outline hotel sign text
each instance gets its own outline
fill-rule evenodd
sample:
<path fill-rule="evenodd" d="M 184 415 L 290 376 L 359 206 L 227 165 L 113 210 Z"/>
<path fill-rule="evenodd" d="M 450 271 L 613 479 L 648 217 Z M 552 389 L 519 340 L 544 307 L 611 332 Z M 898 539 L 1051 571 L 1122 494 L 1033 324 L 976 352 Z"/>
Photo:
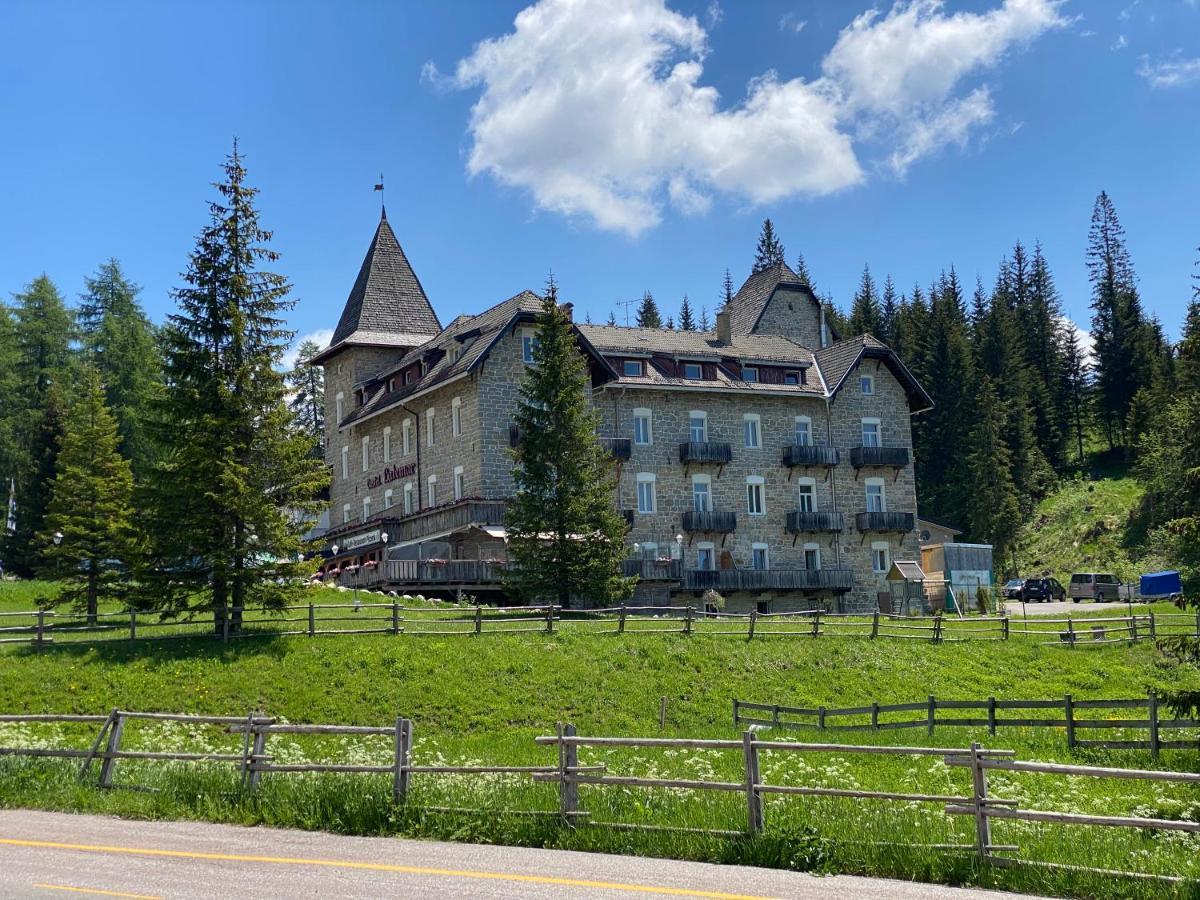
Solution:
<path fill-rule="evenodd" d="M 367 480 L 367 489 L 373 489 L 383 484 L 390 483 L 406 477 L 414 475 L 416 471 L 416 466 L 414 462 L 400 466 L 391 466 L 387 468 L 380 474 L 372 476 Z"/>

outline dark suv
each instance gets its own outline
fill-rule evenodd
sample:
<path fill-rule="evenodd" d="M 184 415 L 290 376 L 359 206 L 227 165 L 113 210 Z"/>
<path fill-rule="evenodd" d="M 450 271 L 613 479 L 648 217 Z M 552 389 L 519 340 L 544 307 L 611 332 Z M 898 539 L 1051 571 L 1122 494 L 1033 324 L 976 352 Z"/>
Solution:
<path fill-rule="evenodd" d="M 1026 579 L 1021 588 L 1021 599 L 1027 602 L 1039 602 L 1064 601 L 1066 597 L 1066 590 L 1054 577 Z"/>

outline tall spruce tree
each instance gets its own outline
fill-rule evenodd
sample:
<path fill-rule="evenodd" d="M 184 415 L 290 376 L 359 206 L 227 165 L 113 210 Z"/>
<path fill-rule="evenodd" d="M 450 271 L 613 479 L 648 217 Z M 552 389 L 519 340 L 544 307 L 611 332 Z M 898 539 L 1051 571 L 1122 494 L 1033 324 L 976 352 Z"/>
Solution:
<path fill-rule="evenodd" d="M 718 306 L 718 310 L 729 304 L 733 299 L 735 295 L 734 286 L 731 274 L 728 268 L 726 268 L 722 282 L 722 288 L 720 296 L 720 302 Z"/>
<path fill-rule="evenodd" d="M 878 291 L 868 266 L 864 266 L 858 289 L 853 299 L 847 326 L 851 335 L 868 334 L 881 337 L 882 315 Z"/>
<path fill-rule="evenodd" d="M 43 576 L 58 580 L 62 588 L 55 601 L 86 613 L 88 624 L 96 624 L 99 601 L 127 598 L 132 574 L 141 564 L 141 543 L 133 524 L 133 479 L 129 461 L 119 452 L 118 424 L 106 406 L 104 389 L 98 369 L 88 365 L 81 380 L 79 396 L 69 413 L 56 462 L 49 507 L 37 543 L 40 550 Z"/>
<path fill-rule="evenodd" d="M 166 615 L 185 615 L 212 609 L 215 632 L 240 629 L 242 612 L 251 600 L 274 609 L 294 598 L 310 565 L 300 561 L 306 546 L 301 538 L 318 512 L 315 498 L 329 480 L 321 461 L 313 457 L 313 438 L 294 429 L 285 398 L 284 378 L 276 369 L 291 338 L 280 318 L 293 304 L 287 279 L 264 268 L 279 257 L 268 245 L 272 234 L 262 227 L 236 142 L 223 167 L 224 179 L 215 185 L 220 197 L 210 204 L 210 221 L 200 232 L 181 287 L 174 294 L 180 310 L 170 316 L 164 330 L 166 385 L 156 411 L 156 429 L 165 451 L 151 478 L 151 532 L 160 577 L 148 593 L 148 601 Z"/>
<path fill-rule="evenodd" d="M 1003 561 L 1012 547 L 1020 519 L 1018 490 L 1012 478 L 1013 460 L 1003 436 L 1007 428 L 1003 407 L 989 378 L 985 375 L 980 380 L 977 404 L 965 462 L 968 489 L 966 493 L 966 526 L 974 539 L 992 544 L 996 558 Z"/>
<path fill-rule="evenodd" d="M 885 279 L 881 302 L 880 317 L 880 332 L 877 336 L 886 343 L 890 345 L 894 342 L 895 336 L 896 321 L 899 310 L 899 300 L 892 277 L 888 274 Z"/>
<path fill-rule="evenodd" d="M 698 320 L 698 330 L 702 332 L 708 332 L 711 327 L 711 323 L 707 307 L 702 304 Z"/>
<path fill-rule="evenodd" d="M 655 300 L 650 291 L 646 290 L 637 310 L 636 321 L 637 328 L 654 328 L 659 329 L 663 328 L 663 321 Z"/>
<path fill-rule="evenodd" d="M 751 275 L 756 274 L 785 262 L 785 252 L 782 244 L 776 234 L 772 221 L 768 218 L 764 220 L 759 236 Z"/>
<path fill-rule="evenodd" d="M 607 605 L 626 599 L 632 592 L 634 580 L 623 577 L 620 570 L 626 526 L 614 502 L 617 481 L 613 463 L 597 437 L 598 417 L 590 402 L 588 369 L 567 315 L 558 305 L 556 284 L 550 280 L 538 323 L 533 365 L 528 368 L 520 386 L 520 401 L 514 418 L 521 436 L 513 452 L 516 491 L 506 510 L 511 565 L 506 576 L 507 587 L 517 596 L 530 601 L 552 600 L 565 608 L 578 601 Z"/>
<path fill-rule="evenodd" d="M 815 293 L 815 284 L 812 279 L 806 264 L 804 256 L 801 252 L 797 258 L 797 262 L 796 273 L 801 283 L 807 286 Z"/>
<path fill-rule="evenodd" d="M 1074 326 L 1062 329 L 1060 336 L 1061 352 L 1060 394 L 1066 399 L 1067 427 L 1065 433 L 1074 439 L 1077 464 L 1082 465 L 1084 461 L 1084 438 L 1090 418 L 1091 383 L 1090 378 L 1090 362 Z"/>
<path fill-rule="evenodd" d="M 21 444 L 25 414 L 24 399 L 20 392 L 18 369 L 20 355 L 12 313 L 6 305 L 0 302 L 0 503 L 5 509 L 5 519 L 10 496 L 10 491 L 22 462 L 26 457 Z M 6 531 L 0 527 L 0 551 Z"/>
<path fill-rule="evenodd" d="M 679 318 L 679 329 L 685 331 L 696 331 L 696 321 L 690 303 L 689 296 L 685 293 L 682 299 Z"/>
<path fill-rule="evenodd" d="M 83 348 L 91 364 L 97 367 L 106 395 L 107 403 L 118 423 L 121 452 L 132 462 L 135 475 L 139 480 L 146 475 L 152 461 L 153 445 L 145 427 L 151 398 L 161 380 L 161 359 L 156 342 L 155 330 L 136 299 L 141 289 L 127 279 L 116 259 L 111 259 L 100 266 L 94 277 L 85 279 L 85 293 L 81 296 L 77 315 Z"/>
<path fill-rule="evenodd" d="M 40 566 L 41 560 L 36 537 L 42 530 L 52 494 L 56 463 L 64 432 L 66 411 L 64 394 L 58 383 L 51 381 L 43 393 L 42 406 L 35 427 L 26 435 L 28 452 L 25 465 L 18 473 L 15 484 L 16 524 L 15 530 L 7 536 L 4 561 L 10 570 L 22 576 L 32 576 Z"/>
<path fill-rule="evenodd" d="M 313 454 L 319 459 L 324 459 L 325 443 L 325 394 L 324 371 L 322 367 L 312 364 L 311 360 L 321 350 L 315 341 L 306 340 L 299 346 L 295 366 L 287 375 L 287 384 L 291 394 L 289 405 L 293 415 L 294 427 L 314 440 Z"/>

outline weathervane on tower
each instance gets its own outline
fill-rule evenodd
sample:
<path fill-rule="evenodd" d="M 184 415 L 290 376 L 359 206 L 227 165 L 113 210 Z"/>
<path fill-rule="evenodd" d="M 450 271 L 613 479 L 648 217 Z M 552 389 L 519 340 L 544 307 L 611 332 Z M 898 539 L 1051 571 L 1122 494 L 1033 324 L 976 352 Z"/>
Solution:
<path fill-rule="evenodd" d="M 386 211 L 382 194 L 384 190 L 384 177 L 381 171 L 379 182 L 375 184 L 373 190 L 381 193 L 381 216 L 386 217 Z"/>

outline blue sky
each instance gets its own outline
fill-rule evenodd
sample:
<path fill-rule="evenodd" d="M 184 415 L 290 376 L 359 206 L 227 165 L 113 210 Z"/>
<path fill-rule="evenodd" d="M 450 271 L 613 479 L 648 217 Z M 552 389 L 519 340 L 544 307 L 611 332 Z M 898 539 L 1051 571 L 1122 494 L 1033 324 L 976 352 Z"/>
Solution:
<path fill-rule="evenodd" d="M 1092 201 L 1101 188 L 1112 195 L 1126 230 L 1147 306 L 1177 335 L 1200 242 L 1200 5 L 1194 0 L 982 0 L 907 4 L 832 2 L 709 3 L 650 0 L 547 0 L 524 12 L 521 3 L 63 3 L 8 0 L 0 7 L 0 172 L 4 172 L 0 243 L 0 291 L 11 294 L 44 270 L 73 301 L 85 276 L 113 255 L 144 288 L 142 299 L 155 320 L 166 315 L 224 155 L 237 134 L 298 302 L 291 325 L 303 335 L 334 325 L 378 218 L 377 175 L 384 172 L 389 218 L 444 322 L 543 283 L 551 269 L 568 297 L 597 321 L 649 288 L 670 313 L 684 293 L 713 309 L 727 265 L 738 283 L 747 273 L 760 220 L 773 217 L 792 261 L 802 250 L 819 289 L 847 306 L 864 263 L 905 290 L 954 263 L 965 282 L 992 281 L 998 261 L 1015 240 L 1043 243 L 1071 317 L 1085 324 L 1089 315 L 1084 250 Z"/>

